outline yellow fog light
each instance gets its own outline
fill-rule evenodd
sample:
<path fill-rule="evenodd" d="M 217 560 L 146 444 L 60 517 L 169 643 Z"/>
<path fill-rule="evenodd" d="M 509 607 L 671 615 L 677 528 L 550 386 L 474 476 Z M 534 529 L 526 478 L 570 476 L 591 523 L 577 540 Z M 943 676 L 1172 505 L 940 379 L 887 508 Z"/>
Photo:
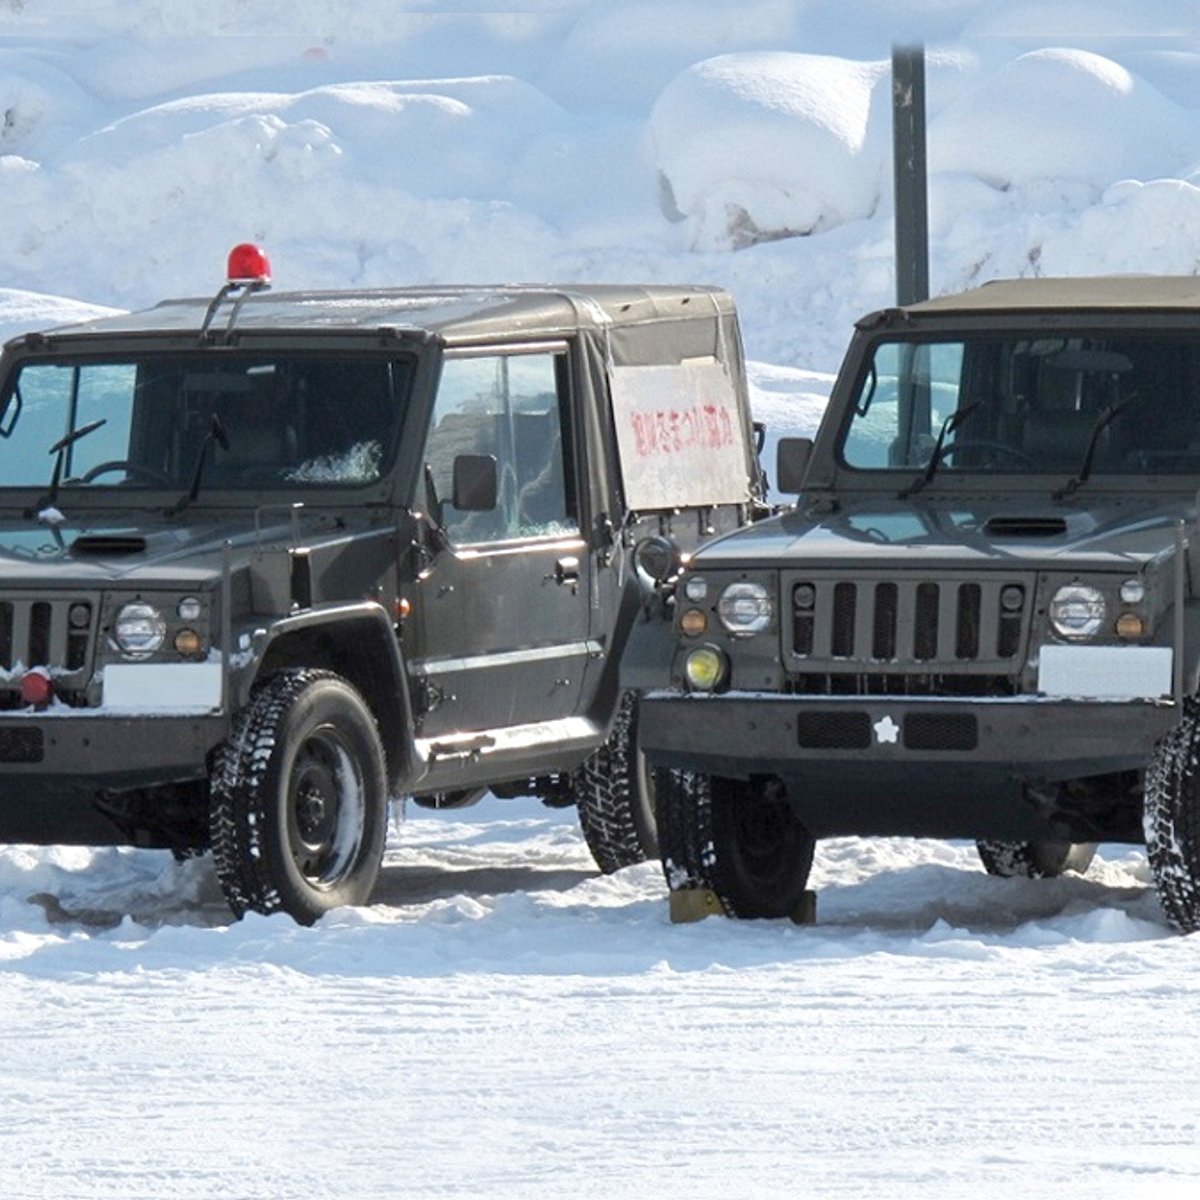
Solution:
<path fill-rule="evenodd" d="M 1135 613 L 1128 612 L 1122 614 L 1118 619 L 1116 625 L 1116 632 L 1118 636 L 1128 639 L 1138 639 L 1145 635 L 1145 623 L 1142 617 Z"/>
<path fill-rule="evenodd" d="M 724 681 L 727 670 L 727 661 L 724 654 L 714 646 L 701 646 L 690 651 L 685 661 L 684 670 L 688 683 L 696 691 L 713 691 Z"/>
<path fill-rule="evenodd" d="M 180 654 L 189 657 L 195 657 L 201 654 L 203 649 L 202 639 L 196 631 L 186 628 L 177 632 L 173 640 L 174 649 Z"/>
<path fill-rule="evenodd" d="M 702 610 L 693 608 L 684 611 L 680 618 L 680 629 L 686 636 L 694 637 L 703 634 L 707 628 L 707 616 Z"/>

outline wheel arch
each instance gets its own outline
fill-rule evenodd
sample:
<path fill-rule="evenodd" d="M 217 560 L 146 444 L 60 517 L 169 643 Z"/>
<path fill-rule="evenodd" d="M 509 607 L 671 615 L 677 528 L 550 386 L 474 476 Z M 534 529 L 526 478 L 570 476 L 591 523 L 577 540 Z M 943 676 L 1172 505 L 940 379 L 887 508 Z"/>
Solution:
<path fill-rule="evenodd" d="M 415 773 L 417 758 L 415 749 L 411 705 L 404 666 L 394 631 L 383 608 L 369 603 L 341 609 L 298 614 L 272 626 L 254 678 L 254 683 L 284 669 L 302 667 L 324 668 L 342 676 L 361 693 L 376 720 L 387 761 L 389 782 L 393 789 L 405 790 L 405 784 Z M 242 700 L 248 699 L 249 682 Z"/>

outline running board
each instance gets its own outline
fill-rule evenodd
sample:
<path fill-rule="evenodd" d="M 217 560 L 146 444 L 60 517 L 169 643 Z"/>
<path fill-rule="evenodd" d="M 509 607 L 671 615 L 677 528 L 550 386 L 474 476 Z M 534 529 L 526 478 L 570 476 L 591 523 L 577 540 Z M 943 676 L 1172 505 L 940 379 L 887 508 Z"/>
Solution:
<path fill-rule="evenodd" d="M 472 760 L 558 743 L 585 741 L 596 738 L 598 732 L 594 723 L 583 717 L 571 717 L 558 720 L 533 723 L 483 731 L 447 735 L 434 739 L 416 739 L 417 752 L 431 764 L 455 759 Z"/>

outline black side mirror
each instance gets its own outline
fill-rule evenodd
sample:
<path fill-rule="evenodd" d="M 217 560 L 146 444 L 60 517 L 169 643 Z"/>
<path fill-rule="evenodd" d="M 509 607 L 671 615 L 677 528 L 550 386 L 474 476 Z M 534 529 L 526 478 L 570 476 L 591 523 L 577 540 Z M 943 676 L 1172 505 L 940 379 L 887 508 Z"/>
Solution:
<path fill-rule="evenodd" d="M 498 500 L 497 461 L 493 455 L 463 454 L 455 457 L 453 464 L 453 486 L 452 503 L 455 509 L 464 512 L 470 511 L 479 512 L 490 511 L 496 508 Z"/>
<path fill-rule="evenodd" d="M 806 437 L 783 437 L 778 441 L 776 470 L 777 486 L 781 492 L 787 494 L 797 494 L 802 491 L 804 479 L 814 444 L 813 439 Z"/>

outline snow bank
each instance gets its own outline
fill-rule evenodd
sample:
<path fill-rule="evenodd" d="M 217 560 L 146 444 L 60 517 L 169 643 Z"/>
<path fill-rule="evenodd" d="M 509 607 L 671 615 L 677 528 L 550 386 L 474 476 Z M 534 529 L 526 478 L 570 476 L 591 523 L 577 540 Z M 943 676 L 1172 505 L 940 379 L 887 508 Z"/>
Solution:
<path fill-rule="evenodd" d="M 0 344 L 12 337 L 22 333 L 114 314 L 121 310 L 64 298 L 0 287 Z"/>
<path fill-rule="evenodd" d="M 1182 109 L 1113 60 L 1082 50 L 1046 49 L 1023 54 L 938 115 L 929 126 L 930 171 L 965 172 L 999 188 L 1045 180 L 1080 181 L 1101 188 L 1127 175 L 1144 180 L 1175 173 L 1187 162 L 1192 121 Z"/>
<path fill-rule="evenodd" d="M 766 240 L 815 232 L 872 214 L 881 191 L 881 147 L 870 137 L 873 96 L 888 67 L 882 63 L 856 63 L 827 56 L 775 53 L 724 55 L 694 65 L 670 83 L 651 111 L 649 126 L 654 161 L 661 178 L 664 211 L 670 219 L 688 218 L 694 246 L 739 248 Z"/>

